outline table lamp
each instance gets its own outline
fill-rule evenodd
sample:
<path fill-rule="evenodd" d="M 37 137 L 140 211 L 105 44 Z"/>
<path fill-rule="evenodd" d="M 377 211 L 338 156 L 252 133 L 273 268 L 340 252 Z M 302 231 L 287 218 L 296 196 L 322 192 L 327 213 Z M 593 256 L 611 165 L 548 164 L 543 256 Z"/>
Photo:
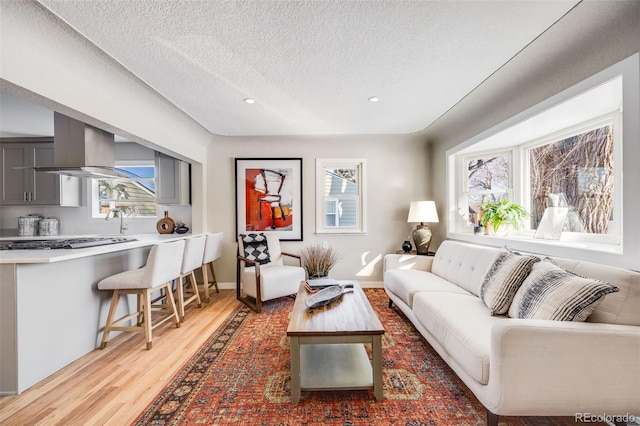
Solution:
<path fill-rule="evenodd" d="M 432 236 L 432 232 L 426 224 L 425 226 L 425 222 L 439 222 L 435 204 L 435 201 L 415 201 L 410 204 L 408 219 L 409 223 L 419 222 L 420 223 L 413 232 L 412 235 L 416 249 L 418 255 L 427 255 Z"/>

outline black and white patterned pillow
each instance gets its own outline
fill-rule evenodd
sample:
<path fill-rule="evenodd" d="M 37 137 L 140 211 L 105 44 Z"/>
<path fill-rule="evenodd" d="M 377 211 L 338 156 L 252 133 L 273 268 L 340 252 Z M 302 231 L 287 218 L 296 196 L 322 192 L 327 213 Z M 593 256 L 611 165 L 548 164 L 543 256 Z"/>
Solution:
<path fill-rule="evenodd" d="M 480 290 L 480 297 L 490 310 L 493 316 L 506 314 L 518 289 L 529 274 L 534 263 L 539 262 L 540 258 L 533 256 L 523 256 L 507 250 L 499 254 L 485 275 Z"/>
<path fill-rule="evenodd" d="M 531 272 L 518 291 L 515 296 L 508 313 L 510 317 L 521 318 L 566 321 L 585 321 L 607 294 L 620 291 L 617 287 L 604 281 L 578 276 L 559 267 L 550 258 L 546 258 L 542 261 L 534 265 Z"/>
<path fill-rule="evenodd" d="M 270 256 L 266 236 L 262 233 L 259 234 L 240 234 L 244 249 L 244 257 L 254 261 L 260 264 L 270 263 Z"/>

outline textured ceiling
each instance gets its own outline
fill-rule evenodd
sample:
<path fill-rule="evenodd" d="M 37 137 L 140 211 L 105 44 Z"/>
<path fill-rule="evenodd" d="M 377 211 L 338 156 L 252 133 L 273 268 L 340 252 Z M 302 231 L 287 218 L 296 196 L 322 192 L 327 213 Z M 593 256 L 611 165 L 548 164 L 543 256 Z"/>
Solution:
<path fill-rule="evenodd" d="M 577 1 L 193 1 L 38 0 L 47 8 L 213 133 L 223 135 L 370 134 L 397 134 L 418 132 L 426 128 L 573 7 Z M 376 104 L 366 101 L 371 95 L 381 98 Z M 255 105 L 245 104 L 244 98 L 256 99 Z"/>

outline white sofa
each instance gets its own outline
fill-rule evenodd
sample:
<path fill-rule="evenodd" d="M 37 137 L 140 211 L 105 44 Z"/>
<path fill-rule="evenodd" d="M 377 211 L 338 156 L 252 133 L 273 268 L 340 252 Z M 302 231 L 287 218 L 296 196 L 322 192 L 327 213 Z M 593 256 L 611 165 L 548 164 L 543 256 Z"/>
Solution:
<path fill-rule="evenodd" d="M 485 273 L 502 249 L 451 241 L 441 243 L 434 257 L 397 254 L 386 255 L 384 261 L 384 288 L 390 299 L 389 306 L 396 305 L 469 388 L 486 408 L 488 424 L 498 424 L 498 415 L 529 416 L 573 416 L 585 413 L 612 415 L 640 415 L 640 273 L 592 263 L 558 258 L 552 259 L 561 267 L 575 274 L 606 281 L 618 287 L 620 292 L 607 294 L 586 322 L 557 321 L 510 318 L 506 315 L 493 316 L 479 295 Z"/>

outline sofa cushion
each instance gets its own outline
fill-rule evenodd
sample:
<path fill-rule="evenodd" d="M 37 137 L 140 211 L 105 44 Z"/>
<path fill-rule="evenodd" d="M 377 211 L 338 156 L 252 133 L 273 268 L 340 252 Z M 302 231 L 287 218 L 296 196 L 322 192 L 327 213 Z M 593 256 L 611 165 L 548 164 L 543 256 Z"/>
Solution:
<path fill-rule="evenodd" d="M 516 292 L 530 272 L 533 264 L 540 261 L 539 257 L 531 256 L 522 256 L 504 249 L 495 259 L 484 277 L 480 290 L 480 297 L 489 309 L 492 315 L 503 315 L 507 313 Z"/>
<path fill-rule="evenodd" d="M 435 255 L 432 267 L 432 272 L 448 281 L 461 287 L 475 295 L 479 296 L 480 287 L 483 279 L 489 267 L 500 252 L 500 248 L 482 246 L 446 240 L 439 246 Z"/>
<path fill-rule="evenodd" d="M 413 300 L 414 296 L 417 292 L 432 291 L 442 291 L 459 293 L 464 294 L 470 294 L 465 290 L 443 279 L 432 273 L 423 271 L 399 269 L 385 271 L 384 278 L 384 284 L 385 288 L 395 294 L 411 308 L 413 307 Z"/>
<path fill-rule="evenodd" d="M 416 318 L 433 336 L 447 352 L 472 378 L 482 384 L 487 384 L 489 379 L 489 368 L 492 325 L 498 321 L 509 320 L 507 316 L 488 316 L 488 309 L 478 297 L 467 294 L 459 294 L 447 292 L 421 292 L 414 295 L 413 310 Z"/>
<path fill-rule="evenodd" d="M 530 274 L 517 292 L 509 310 L 509 316 L 516 318 L 521 318 L 566 321 L 584 321 L 594 310 L 603 297 L 610 293 L 618 292 L 618 288 L 606 282 L 578 276 L 559 267 L 550 258 L 546 258 L 541 262 L 534 264 Z"/>

